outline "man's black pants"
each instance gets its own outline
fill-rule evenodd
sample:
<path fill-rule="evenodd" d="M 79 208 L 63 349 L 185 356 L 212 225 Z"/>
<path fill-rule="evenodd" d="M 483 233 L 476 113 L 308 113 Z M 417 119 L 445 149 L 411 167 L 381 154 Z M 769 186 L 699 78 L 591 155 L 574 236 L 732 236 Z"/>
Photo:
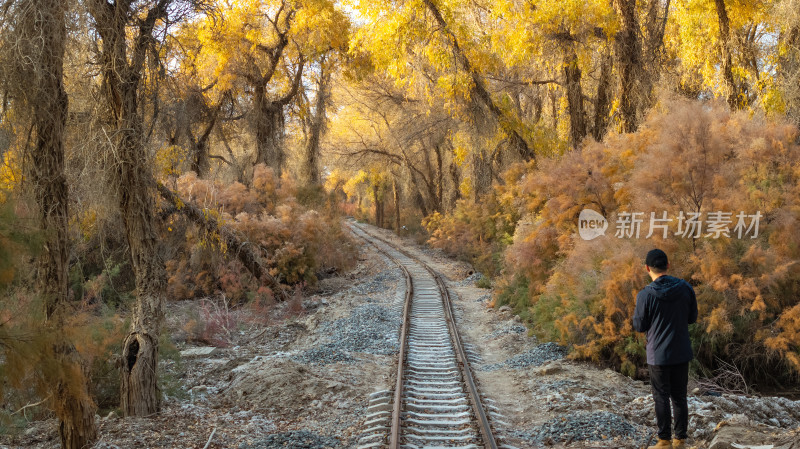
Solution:
<path fill-rule="evenodd" d="M 687 393 L 688 373 L 688 363 L 673 365 L 649 365 L 650 381 L 652 386 L 658 429 L 658 438 L 669 441 L 672 437 L 672 414 L 670 410 L 670 399 L 674 414 L 674 434 L 676 439 L 687 439 L 688 415 Z"/>

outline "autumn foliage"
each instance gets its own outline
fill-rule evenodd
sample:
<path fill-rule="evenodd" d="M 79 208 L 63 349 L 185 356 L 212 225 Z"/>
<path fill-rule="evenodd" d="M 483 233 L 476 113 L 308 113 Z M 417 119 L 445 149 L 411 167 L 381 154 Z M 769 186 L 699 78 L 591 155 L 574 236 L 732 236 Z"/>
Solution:
<path fill-rule="evenodd" d="M 464 200 L 458 201 L 454 210 L 451 214 L 432 213 L 421 222 L 430 235 L 429 243 L 444 250 L 448 254 L 470 262 L 480 271 L 491 276 L 499 273 L 502 265 L 504 251 L 511 243 L 515 228 L 520 218 L 519 185 L 519 178 L 524 172 L 524 166 L 520 165 L 506 172 L 504 176 L 505 185 L 498 185 L 478 202 L 474 203 Z"/>
<path fill-rule="evenodd" d="M 643 267 L 644 254 L 653 247 L 663 248 L 670 256 L 673 275 L 687 279 L 696 289 L 701 318 L 691 331 L 699 370 L 714 370 L 718 358 L 732 362 L 752 382 L 770 383 L 800 370 L 800 240 L 800 149 L 796 127 L 743 113 L 730 113 L 726 106 L 675 99 L 661 103 L 637 133 L 608 136 L 603 143 L 587 142 L 582 148 L 523 167 L 524 177 L 516 167 L 486 202 L 445 220 L 437 216 L 427 219 L 433 243 L 441 247 L 470 246 L 476 254 L 491 241 L 500 242 L 506 237 L 481 231 L 494 229 L 508 211 L 495 200 L 501 191 L 518 191 L 519 220 L 506 254 L 503 287 L 495 302 L 510 305 L 531 323 L 537 334 L 571 346 L 572 356 L 610 363 L 632 376 L 644 362 L 644 337 L 630 326 L 636 293 L 649 282 Z M 578 215 L 586 207 L 600 213 L 610 221 L 606 235 L 587 241 L 578 236 Z M 620 219 L 633 212 L 642 212 L 640 234 L 618 236 Z M 701 213 L 700 237 L 686 230 L 689 222 L 677 223 L 681 213 Z M 709 228 L 715 212 L 730 212 L 726 235 Z M 658 218 L 671 218 L 666 230 L 656 227 L 649 238 L 651 212 Z M 751 226 L 754 215 L 760 214 L 758 234 Z M 747 218 L 744 227 L 736 229 L 740 212 Z M 495 204 L 492 211 L 484 211 L 488 204 Z"/>
<path fill-rule="evenodd" d="M 222 224 L 239 232 L 265 256 L 263 261 L 273 277 L 286 284 L 314 284 L 320 273 L 327 274 L 347 268 L 355 253 L 355 249 L 339 223 L 338 215 L 331 211 L 309 209 L 296 201 L 297 189 L 289 176 L 278 179 L 271 169 L 262 164 L 255 167 L 252 186 L 248 187 L 238 182 L 224 184 L 198 178 L 192 171 L 176 179 L 177 189 L 183 199 L 201 207 Z M 174 245 L 173 255 L 166 263 L 168 274 L 168 296 L 172 299 L 200 298 L 220 293 L 236 304 L 252 300 L 268 301 L 273 299 L 273 294 L 267 286 L 262 285 L 233 258 L 225 255 L 227 249 L 217 236 L 203 233 L 176 214 L 167 230 Z"/>

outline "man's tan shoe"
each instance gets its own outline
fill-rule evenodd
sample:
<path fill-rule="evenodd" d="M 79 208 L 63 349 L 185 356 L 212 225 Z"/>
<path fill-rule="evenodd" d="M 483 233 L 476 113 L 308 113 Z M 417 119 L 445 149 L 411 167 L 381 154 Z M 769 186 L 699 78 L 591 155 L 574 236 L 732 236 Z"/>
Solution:
<path fill-rule="evenodd" d="M 672 442 L 672 448 L 677 449 L 685 449 L 685 439 L 673 439 Z"/>
<path fill-rule="evenodd" d="M 653 446 L 649 446 L 648 449 L 657 449 L 672 448 L 673 446 L 671 441 L 667 440 L 659 439 L 657 443 Z"/>

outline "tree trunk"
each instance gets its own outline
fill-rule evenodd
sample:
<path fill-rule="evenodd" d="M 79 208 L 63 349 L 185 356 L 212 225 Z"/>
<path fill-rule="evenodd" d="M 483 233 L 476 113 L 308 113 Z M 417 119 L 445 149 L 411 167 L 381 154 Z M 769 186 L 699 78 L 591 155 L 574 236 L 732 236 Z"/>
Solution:
<path fill-rule="evenodd" d="M 537 93 L 533 100 L 533 107 L 534 111 L 533 116 L 533 124 L 537 124 L 541 121 L 543 110 L 543 100 L 542 95 L 537 88 Z"/>
<path fill-rule="evenodd" d="M 595 115 L 592 135 L 598 142 L 602 140 L 607 130 L 611 105 L 611 97 L 610 93 L 611 83 L 611 77 L 613 61 L 610 55 L 603 55 L 601 63 L 601 69 L 600 78 L 598 84 L 595 106 Z"/>
<path fill-rule="evenodd" d="M 443 161 L 443 155 L 442 149 L 438 146 L 435 147 L 437 165 L 436 170 L 436 204 L 435 206 L 437 211 L 442 212 L 443 210 L 443 194 L 444 184 Z"/>
<path fill-rule="evenodd" d="M 664 39 L 671 0 L 649 0 L 644 28 L 645 36 L 643 40 L 641 71 L 641 76 L 639 80 L 640 106 L 640 111 L 646 110 L 653 104 L 653 86 L 659 78 L 659 68 L 662 67 Z"/>
<path fill-rule="evenodd" d="M 305 163 L 304 162 L 306 181 L 308 185 L 320 185 L 321 181 L 319 167 L 320 142 L 325 130 L 326 118 L 326 111 L 329 99 L 329 87 L 331 76 L 331 70 L 326 70 L 324 57 L 320 64 L 320 69 L 314 113 L 311 122 L 308 141 L 306 146 Z"/>
<path fill-rule="evenodd" d="M 259 74 L 257 82 L 252 84 L 254 95 L 254 107 L 253 111 L 255 115 L 256 158 L 255 165 L 262 163 L 272 168 L 276 176 L 280 179 L 285 159 L 284 137 L 285 131 L 285 118 L 283 108 L 291 102 L 299 90 L 305 61 L 301 54 L 290 91 L 278 99 L 272 99 L 267 96 L 267 86 L 275 72 L 276 66 L 284 48 L 289 43 L 285 33 L 280 35 L 278 46 L 273 50 L 271 66 L 266 75 Z"/>
<path fill-rule="evenodd" d="M 30 13 L 22 9 L 23 16 L 18 24 L 20 34 L 25 32 L 36 33 L 44 42 L 40 45 L 21 45 L 25 60 L 34 61 L 33 73 L 22 72 L 34 83 L 28 99 L 32 114 L 34 139 L 35 143 L 31 151 L 30 179 L 39 214 L 39 225 L 46 239 L 37 261 L 37 276 L 38 286 L 45 299 L 46 319 L 53 318 L 59 306 L 63 306 L 68 296 L 68 265 L 69 247 L 68 224 L 68 188 L 64 172 L 65 162 L 64 135 L 68 111 L 68 98 L 63 85 L 63 60 L 66 32 L 63 8 L 54 0 L 24 1 L 29 7 L 39 9 L 46 22 L 27 17 Z"/>
<path fill-rule="evenodd" d="M 385 223 L 385 199 L 382 197 L 378 203 L 379 210 L 380 212 L 379 216 L 380 218 L 380 222 L 379 227 L 383 228 Z"/>
<path fill-rule="evenodd" d="M 122 91 L 124 99 L 119 142 L 117 146 L 118 161 L 115 167 L 115 174 L 119 187 L 119 205 L 128 242 L 135 278 L 137 298 L 133 311 L 131 330 L 124 342 L 121 387 L 121 409 L 126 416 L 146 416 L 159 412 L 161 395 L 157 385 L 158 343 L 164 313 L 163 308 L 166 283 L 166 271 L 157 251 L 158 239 L 154 222 L 155 204 L 149 190 L 152 181 L 141 140 L 141 119 L 136 102 L 137 90 L 127 89 Z"/>
<path fill-rule="evenodd" d="M 788 94 L 786 99 L 787 105 L 786 115 L 796 126 L 800 126 L 800 88 L 800 24 L 797 24 L 780 34 L 779 42 L 783 47 L 788 49 L 778 60 L 778 67 L 776 71 L 778 82 Z"/>
<path fill-rule="evenodd" d="M 423 217 L 427 217 L 430 213 L 428 209 L 424 199 L 418 187 L 415 183 L 414 187 L 416 188 L 415 193 L 413 197 L 415 205 L 419 208 L 423 216 Z"/>
<path fill-rule="evenodd" d="M 59 418 L 59 435 L 62 449 L 83 449 L 92 446 L 97 439 L 97 428 L 95 420 L 96 408 L 90 397 L 87 386 L 88 374 L 86 363 L 71 343 L 65 343 L 54 348 L 60 363 L 67 371 L 73 370 L 81 375 L 79 391 L 74 391 L 69 382 L 59 381 L 55 386 L 54 399 L 57 403 L 55 408 L 56 414 Z"/>
<path fill-rule="evenodd" d="M 102 43 L 100 58 L 104 92 L 110 109 L 112 130 L 107 134 L 115 136 L 113 144 L 116 158 L 113 171 L 119 206 L 129 247 L 131 262 L 135 277 L 136 297 L 130 331 L 123 344 L 123 357 L 121 369 L 121 409 L 125 416 L 149 416 L 159 411 L 161 395 L 157 385 L 158 346 L 166 284 L 166 271 L 157 251 L 158 240 L 154 220 L 154 199 L 149 188 L 154 184 L 143 142 L 143 120 L 138 103 L 140 83 L 145 71 L 145 64 L 156 24 L 165 17 L 172 0 L 161 0 L 152 3 L 147 11 L 133 10 L 130 2 L 118 2 L 110 3 L 106 0 L 89 0 L 88 6 Z M 136 23 L 134 37 L 129 36 L 130 25 Z"/>
<path fill-rule="evenodd" d="M 656 62 L 658 59 L 658 53 L 662 52 L 664 34 L 665 34 L 671 0 L 649 0 L 645 22 L 644 54 L 649 55 L 651 59 L 648 63 Z M 658 16 L 663 12 L 663 17 Z"/>
<path fill-rule="evenodd" d="M 637 86 L 642 76 L 641 43 L 638 36 L 640 31 L 636 13 L 636 0 L 613 0 L 613 5 L 621 22 L 621 28 L 615 36 L 617 57 L 620 75 L 620 109 L 623 131 L 628 133 L 635 132 L 638 127 L 638 115 L 639 111 L 637 106 L 640 102 L 640 95 Z"/>
<path fill-rule="evenodd" d="M 576 148 L 587 134 L 586 127 L 586 121 L 583 100 L 583 93 L 581 85 L 581 71 L 578 65 L 578 59 L 572 43 L 569 43 L 565 53 L 563 65 L 565 77 L 565 84 L 570 122 L 570 134 L 572 147 Z"/>
<path fill-rule="evenodd" d="M 275 103 L 266 98 L 266 86 L 258 86 L 255 90 L 255 100 L 254 111 L 255 115 L 256 159 L 255 165 L 262 163 L 272 168 L 276 176 L 280 178 L 285 159 L 285 152 L 283 144 L 284 132 L 284 119 L 283 106 Z"/>
<path fill-rule="evenodd" d="M 375 222 L 377 227 L 383 227 L 384 215 L 384 202 L 382 196 L 382 190 L 377 183 L 372 185 L 373 191 L 373 195 L 375 210 Z"/>
<path fill-rule="evenodd" d="M 721 68 L 728 97 L 727 101 L 731 109 L 736 110 L 742 107 L 743 103 L 739 97 L 739 91 L 736 84 L 732 70 L 732 58 L 730 44 L 730 22 L 727 12 L 726 5 L 724 0 L 715 0 L 715 4 L 718 17 L 718 21 L 720 33 L 719 46 L 720 46 Z"/>
<path fill-rule="evenodd" d="M 427 173 L 420 176 L 425 186 L 429 200 L 430 208 L 441 213 L 441 195 L 439 182 L 441 170 L 441 151 L 438 146 L 434 146 L 433 151 L 437 161 L 437 165 L 435 168 L 431 161 L 431 153 L 423 143 L 422 147 L 425 153 L 423 160 L 425 167 Z"/>
<path fill-rule="evenodd" d="M 395 232 L 398 233 L 400 232 L 400 199 L 399 190 L 397 184 L 396 176 L 392 176 L 392 181 L 393 195 L 395 218 L 394 216 L 395 226 Z"/>
<path fill-rule="evenodd" d="M 221 106 L 221 101 L 213 110 L 211 117 L 205 128 L 197 139 L 192 131 L 191 124 L 187 122 L 186 131 L 192 152 L 191 170 L 195 172 L 200 178 L 204 178 L 208 173 L 210 167 L 209 148 L 209 141 L 211 133 L 214 129 Z"/>
<path fill-rule="evenodd" d="M 449 207 L 451 210 L 455 208 L 458 200 L 461 199 L 461 187 L 460 170 L 456 162 L 452 161 L 450 164 L 450 174 L 451 180 L 453 187 L 453 191 L 452 195 L 450 199 L 450 203 Z"/>
<path fill-rule="evenodd" d="M 190 143 L 192 157 L 190 170 L 195 172 L 199 178 L 205 178 L 209 171 L 210 166 L 209 159 L 208 146 L 206 142 L 195 141 Z"/>
<path fill-rule="evenodd" d="M 63 82 L 63 63 L 66 40 L 66 9 L 60 0 L 32 0 L 19 5 L 16 29 L 19 44 L 17 50 L 24 62 L 20 61 L 20 73 L 24 91 L 20 93 L 31 109 L 35 137 L 29 170 L 30 181 L 38 208 L 39 225 L 46 239 L 37 261 L 37 288 L 45 300 L 45 317 L 52 332 L 61 340 L 53 349 L 56 360 L 61 369 L 42 373 L 51 387 L 53 409 L 59 421 L 59 434 L 62 447 L 66 449 L 78 449 L 92 445 L 96 439 L 95 408 L 88 393 L 85 363 L 70 342 L 63 338 L 63 326 L 68 298 L 68 260 L 69 256 L 68 213 L 68 189 L 65 176 L 64 135 L 68 114 L 68 99 Z M 64 375 L 80 376 L 66 379 Z"/>
<path fill-rule="evenodd" d="M 473 201 L 478 202 L 481 196 L 487 192 L 491 186 L 492 178 L 492 162 L 490 156 L 483 150 L 478 151 L 473 151 L 471 156 L 472 178 L 472 189 Z"/>

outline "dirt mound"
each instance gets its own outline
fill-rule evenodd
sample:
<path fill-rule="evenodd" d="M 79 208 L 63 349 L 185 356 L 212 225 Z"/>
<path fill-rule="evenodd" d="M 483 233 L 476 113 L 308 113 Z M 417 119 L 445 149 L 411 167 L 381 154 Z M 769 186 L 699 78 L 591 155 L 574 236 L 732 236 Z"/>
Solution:
<path fill-rule="evenodd" d="M 256 360 L 239 366 L 232 371 L 233 378 L 230 384 L 222 393 L 222 398 L 243 408 L 251 408 L 266 409 L 278 414 L 286 416 L 317 413 L 311 409 L 325 409 L 332 405 L 340 405 L 345 402 L 351 402 L 355 399 L 363 400 L 369 392 L 356 389 L 327 375 L 331 371 L 311 370 L 306 366 L 288 359 L 281 359 Z"/>

